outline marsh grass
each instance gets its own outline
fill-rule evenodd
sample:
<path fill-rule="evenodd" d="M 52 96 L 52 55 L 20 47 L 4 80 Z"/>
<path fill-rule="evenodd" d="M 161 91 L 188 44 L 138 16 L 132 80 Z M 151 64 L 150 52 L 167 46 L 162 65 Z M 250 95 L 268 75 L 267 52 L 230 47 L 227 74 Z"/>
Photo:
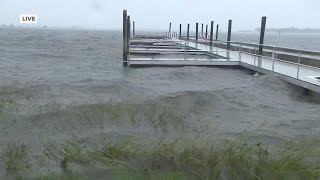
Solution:
<path fill-rule="evenodd" d="M 115 174 L 114 178 L 112 179 L 117 180 L 186 180 L 191 178 L 187 176 L 189 175 L 185 173 L 165 171 L 150 171 L 145 169 L 145 170 L 138 171 L 134 172 L 126 171 L 121 171 Z"/>
<path fill-rule="evenodd" d="M 188 113 L 171 108 L 158 104 L 122 104 L 112 104 L 90 105 L 84 105 L 77 107 L 72 107 L 68 109 L 39 115 L 30 118 L 30 120 L 34 126 L 39 127 L 44 130 L 52 130 L 52 134 L 55 135 L 66 132 L 67 133 L 74 131 L 80 131 L 89 128 L 98 128 L 103 129 L 111 125 L 116 126 L 120 126 L 132 128 L 136 128 L 140 127 L 158 131 L 165 133 L 169 131 L 183 130 L 187 125 L 191 115 Z"/>
<path fill-rule="evenodd" d="M 146 144 L 140 144 L 131 139 L 126 139 L 115 142 L 110 142 L 101 148 L 91 148 L 83 146 L 80 141 L 72 142 L 62 145 L 54 145 L 59 152 L 56 153 L 57 158 L 53 158 L 60 162 L 60 166 L 63 171 L 71 174 L 73 170 L 72 166 L 76 164 L 86 167 L 93 167 L 97 166 L 112 170 L 112 179 L 199 179 L 203 180 L 220 179 L 258 180 L 267 179 L 305 179 L 316 180 L 320 178 L 319 140 L 314 140 L 311 142 L 295 143 L 291 142 L 277 149 L 267 148 L 260 143 L 256 144 L 250 144 L 243 140 L 232 140 L 221 143 L 214 143 L 208 140 L 204 141 L 195 140 L 188 142 L 181 140 L 162 140 L 156 141 Z M 19 171 L 24 168 L 25 149 L 17 146 L 9 151 L 17 153 L 10 153 L 7 171 Z M 14 159 L 20 159 L 18 162 Z"/>
<path fill-rule="evenodd" d="M 23 143 L 16 143 L 12 144 L 8 144 L 4 152 L 1 157 L 2 161 L 4 164 L 6 169 L 9 174 L 14 174 L 14 175 L 28 171 L 31 166 L 30 161 L 29 163 L 30 157 L 30 150 L 28 146 Z"/>
<path fill-rule="evenodd" d="M 84 175 L 79 175 L 77 171 L 73 172 L 74 166 L 89 167 L 98 167 L 113 171 L 112 179 L 173 179 L 199 179 L 203 180 L 220 179 L 258 180 L 267 179 L 307 179 L 316 180 L 320 178 L 320 141 L 316 138 L 299 142 L 287 142 L 284 146 L 277 148 L 264 146 L 262 143 L 254 144 L 249 143 L 243 138 L 218 143 L 213 140 L 203 138 L 189 139 L 181 137 L 181 139 L 173 139 L 164 135 L 169 131 L 175 131 L 186 128 L 191 114 L 157 104 L 108 104 L 77 107 L 77 111 L 69 110 L 55 112 L 47 117 L 59 119 L 56 129 L 65 128 L 59 132 L 71 131 L 77 128 L 99 127 L 103 129 L 105 125 L 116 123 L 117 125 L 121 123 L 135 128 L 139 127 L 146 128 L 150 127 L 161 131 L 163 135 L 162 139 L 149 142 L 145 140 L 126 139 L 107 141 L 95 147 L 86 145 L 82 140 L 70 141 L 62 144 L 52 141 L 47 141 L 42 149 L 42 154 L 35 156 L 30 156 L 30 149 L 23 143 L 9 144 L 1 156 L 7 172 L 11 174 L 23 175 L 33 166 L 32 162 L 39 162 L 39 166 L 48 167 L 53 164 L 57 165 L 64 174 L 50 175 L 50 167 L 46 176 L 40 176 L 39 179 L 86 179 Z M 197 114 L 201 109 L 201 102 L 192 110 Z M 39 167 L 32 168 L 39 169 Z"/>
<path fill-rule="evenodd" d="M 62 147 L 63 158 L 61 164 L 61 168 L 65 170 L 66 169 L 68 168 L 68 164 L 71 162 L 75 162 L 81 164 L 85 164 L 87 160 L 86 155 L 80 146 L 80 144 L 76 143 L 68 143 Z"/>
<path fill-rule="evenodd" d="M 59 174 L 53 174 L 45 175 L 34 178 L 18 177 L 15 179 L 20 180 L 89 180 L 89 178 L 82 175 L 83 174 L 79 174 L 68 172 L 67 173 Z"/>
<path fill-rule="evenodd" d="M 16 102 L 15 102 L 12 92 L 10 92 L 7 90 L 0 89 L 0 114 L 4 113 L 11 110 L 12 112 L 12 108 L 15 107 Z"/>
<path fill-rule="evenodd" d="M 167 132 L 170 128 L 175 129 L 179 128 L 184 129 L 188 120 L 190 116 L 190 113 L 181 112 L 171 109 L 167 107 L 156 104 L 150 104 L 146 105 L 142 105 L 128 109 L 130 120 L 133 126 L 138 126 L 136 127 L 143 125 L 143 123 L 149 123 L 153 128 L 158 129 L 164 132 Z"/>

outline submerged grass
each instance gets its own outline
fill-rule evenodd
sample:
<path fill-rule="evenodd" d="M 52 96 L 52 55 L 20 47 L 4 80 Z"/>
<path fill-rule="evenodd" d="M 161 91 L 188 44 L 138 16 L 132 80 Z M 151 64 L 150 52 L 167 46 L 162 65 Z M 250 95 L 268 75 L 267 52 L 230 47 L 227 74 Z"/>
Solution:
<path fill-rule="evenodd" d="M 13 106 L 14 108 L 15 103 L 16 103 L 13 97 L 12 97 L 13 95 L 9 92 L 2 89 L 0 89 L 0 116 L 3 113 L 7 112 L 8 110 L 12 109 Z"/>
<path fill-rule="evenodd" d="M 171 128 L 175 129 L 180 128 L 184 128 L 187 121 L 191 114 L 183 112 L 175 111 L 167 107 L 161 106 L 156 104 L 152 104 L 150 105 L 139 105 L 141 106 L 131 108 L 128 110 L 129 114 L 130 120 L 133 126 L 140 126 L 144 123 L 148 123 L 152 125 L 152 127 L 156 129 L 160 129 L 161 131 L 166 132 Z"/>
<path fill-rule="evenodd" d="M 75 131 L 81 131 L 88 128 L 97 128 L 104 129 L 105 127 L 116 126 L 135 128 L 141 127 L 165 133 L 171 130 L 173 131 L 185 129 L 190 117 L 190 114 L 182 111 L 157 104 L 100 104 L 94 105 L 80 106 L 76 108 L 73 107 L 69 109 L 35 116 L 29 119 L 34 125 L 34 126 L 51 131 L 53 135 L 66 132 L 67 133 Z M 46 130 L 42 133 L 48 133 Z"/>

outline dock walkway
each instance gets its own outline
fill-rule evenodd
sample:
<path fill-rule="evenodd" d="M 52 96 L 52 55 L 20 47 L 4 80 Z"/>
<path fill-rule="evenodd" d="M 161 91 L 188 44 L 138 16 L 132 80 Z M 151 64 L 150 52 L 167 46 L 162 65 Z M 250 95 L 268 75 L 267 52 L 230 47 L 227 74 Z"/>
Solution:
<path fill-rule="evenodd" d="M 202 42 L 196 42 L 170 38 L 166 39 L 155 39 L 152 38 L 148 39 L 135 39 L 130 42 L 130 46 L 128 62 L 128 66 L 199 66 L 239 66 L 265 74 L 270 74 L 275 75 L 288 82 L 307 89 L 320 93 L 320 73 L 320 68 L 301 64 L 278 59 L 273 57 L 261 56 L 243 51 L 241 49 L 235 50 L 229 50 L 209 45 Z"/>

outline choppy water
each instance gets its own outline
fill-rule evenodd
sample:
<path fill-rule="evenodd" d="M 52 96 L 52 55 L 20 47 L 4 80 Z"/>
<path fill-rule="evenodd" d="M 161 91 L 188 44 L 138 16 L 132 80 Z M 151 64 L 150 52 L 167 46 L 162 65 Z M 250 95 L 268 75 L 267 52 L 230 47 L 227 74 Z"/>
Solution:
<path fill-rule="evenodd" d="M 310 98 L 301 95 L 300 90 L 274 77 L 266 76 L 255 77 L 243 70 L 197 67 L 165 68 L 148 68 L 132 69 L 122 66 L 122 33 L 114 31 L 55 30 L 9 29 L 11 28 L 0 29 L 0 99 L 2 103 L 0 114 L 0 153 L 8 142 L 24 142 L 32 146 L 33 151 L 38 152 L 45 140 L 52 139 L 62 143 L 66 141 L 81 138 L 86 138 L 98 143 L 105 143 L 106 139 L 121 136 L 135 136 L 145 138 L 160 135 L 147 128 L 137 128 L 130 126 L 130 122 L 120 124 L 112 121 L 109 115 L 88 114 L 93 119 L 102 119 L 103 123 L 98 126 L 77 122 L 77 115 L 81 110 L 88 111 L 99 109 L 111 109 L 110 104 L 116 107 L 135 106 L 141 104 L 156 103 L 173 110 L 191 113 L 185 131 L 172 131 L 166 133 L 166 138 L 192 136 L 202 133 L 206 136 L 225 138 L 239 135 L 246 131 L 250 137 L 256 141 L 270 143 L 305 136 L 317 135 L 320 129 L 320 104 Z M 307 49 L 311 46 L 320 49 L 320 45 L 310 45 L 310 40 L 306 37 L 301 46 Z M 286 42 L 291 45 L 294 40 L 287 38 Z M 304 36 L 298 38 L 302 40 Z"/>

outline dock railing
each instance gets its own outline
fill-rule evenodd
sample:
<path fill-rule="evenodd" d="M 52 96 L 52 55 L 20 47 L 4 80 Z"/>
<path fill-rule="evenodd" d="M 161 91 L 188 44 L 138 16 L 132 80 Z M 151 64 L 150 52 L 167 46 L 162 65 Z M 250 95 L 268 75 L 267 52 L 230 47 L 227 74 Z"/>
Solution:
<path fill-rule="evenodd" d="M 204 44 L 220 49 L 225 49 L 230 52 L 233 51 L 239 51 L 239 61 L 241 62 L 248 63 L 248 58 L 253 57 L 253 65 L 264 69 L 266 66 L 261 65 L 263 60 L 266 59 L 272 60 L 271 68 L 265 68 L 267 69 L 275 72 L 276 63 L 285 63 L 293 65 L 297 67 L 296 78 L 299 79 L 301 67 L 306 67 L 311 68 L 316 70 L 320 70 L 320 67 L 318 67 L 301 63 L 302 56 L 313 56 L 318 57 L 320 61 L 320 52 L 318 51 L 313 51 L 301 49 L 291 48 L 286 47 L 262 44 L 245 42 L 235 41 L 214 41 L 204 40 L 206 41 L 200 40 L 197 41 L 193 40 L 189 41 L 199 44 Z M 278 54 L 285 53 L 287 52 L 285 50 L 289 51 L 294 59 L 289 60 L 283 59 L 278 58 Z M 241 58 L 242 54 L 247 55 L 245 60 Z M 259 49 L 261 46 L 263 49 L 262 54 L 259 53 Z M 227 49 L 227 44 L 230 43 L 232 48 Z M 271 54 L 270 56 L 267 54 Z M 313 60 L 316 61 L 318 60 Z M 258 60 L 258 65 L 257 63 Z"/>

